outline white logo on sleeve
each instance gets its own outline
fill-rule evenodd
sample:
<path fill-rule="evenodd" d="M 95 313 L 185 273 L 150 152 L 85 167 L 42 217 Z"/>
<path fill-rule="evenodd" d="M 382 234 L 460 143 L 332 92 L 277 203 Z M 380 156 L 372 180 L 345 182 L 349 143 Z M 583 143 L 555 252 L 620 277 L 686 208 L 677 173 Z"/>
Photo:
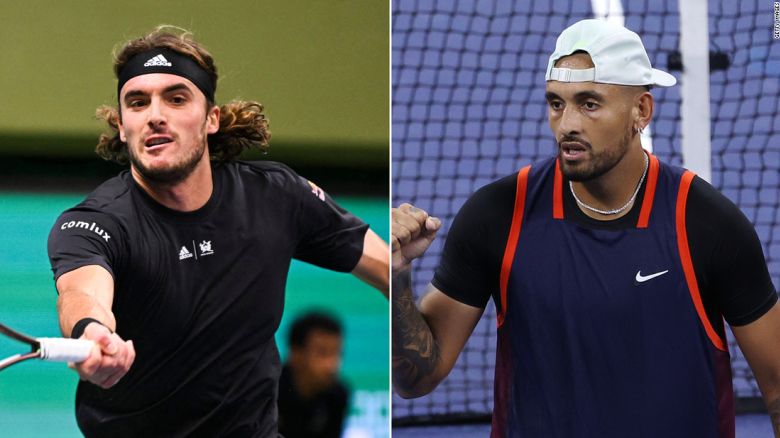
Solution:
<path fill-rule="evenodd" d="M 107 243 L 111 237 L 103 228 L 94 222 L 77 221 L 73 221 L 66 222 L 61 225 L 61 230 L 67 230 L 65 229 L 75 228 L 86 229 L 93 232 L 97 234 L 102 237 Z"/>
<path fill-rule="evenodd" d="M 638 271 L 635 278 L 636 282 L 640 283 L 645 282 L 665 274 L 669 272 L 670 271 L 666 270 L 645 276 L 641 276 L 641 271 L 642 270 Z"/>
<path fill-rule="evenodd" d="M 325 194 L 323 190 L 315 184 L 312 182 L 307 180 L 311 188 L 312 193 L 316 196 L 322 201 L 325 201 Z"/>
<path fill-rule="evenodd" d="M 193 257 L 193 254 L 188 250 L 186 246 L 182 246 L 182 247 L 179 253 L 179 260 L 182 260 Z"/>
<path fill-rule="evenodd" d="M 212 248 L 211 241 L 205 241 L 205 240 L 199 244 L 200 250 L 201 251 L 200 255 L 202 256 L 214 254 L 214 252 Z"/>
<path fill-rule="evenodd" d="M 173 65 L 161 54 L 159 54 L 150 59 L 144 63 L 144 67 L 161 66 L 165 66 L 170 67 Z"/>

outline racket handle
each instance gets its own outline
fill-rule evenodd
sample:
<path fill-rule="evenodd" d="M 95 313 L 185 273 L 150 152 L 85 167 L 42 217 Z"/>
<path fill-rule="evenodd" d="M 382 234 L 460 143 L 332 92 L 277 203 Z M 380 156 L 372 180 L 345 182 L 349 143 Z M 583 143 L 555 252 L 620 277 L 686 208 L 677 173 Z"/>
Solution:
<path fill-rule="evenodd" d="M 37 338 L 40 345 L 41 359 L 46 361 L 65 362 L 81 362 L 88 358 L 94 345 L 94 341 L 62 338 Z"/>

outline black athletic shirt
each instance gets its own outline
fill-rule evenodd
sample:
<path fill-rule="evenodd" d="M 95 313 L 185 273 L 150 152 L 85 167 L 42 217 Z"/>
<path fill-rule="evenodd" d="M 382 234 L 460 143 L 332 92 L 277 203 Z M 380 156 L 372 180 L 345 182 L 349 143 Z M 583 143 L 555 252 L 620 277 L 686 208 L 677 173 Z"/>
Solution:
<path fill-rule="evenodd" d="M 720 336 L 725 339 L 723 317 L 730 325 L 739 326 L 749 324 L 765 314 L 777 301 L 777 295 L 769 274 L 759 239 L 751 223 L 734 204 L 701 178 L 695 176 L 689 192 L 686 215 L 686 224 L 691 255 L 702 299 L 708 318 Z M 436 269 L 432 284 L 447 295 L 463 303 L 483 308 L 492 294 L 498 304 L 500 268 L 513 214 L 517 175 L 513 174 L 487 185 L 475 192 L 457 214 L 450 228 L 439 265 Z M 584 214 L 577 205 L 569 189 L 568 181 L 564 176 L 564 220 L 572 220 L 584 227 L 619 230 L 636 227 L 644 195 L 644 184 L 630 212 L 618 219 L 606 221 L 596 220 Z"/>
<path fill-rule="evenodd" d="M 214 191 L 205 206 L 193 212 L 178 212 L 160 205 L 138 187 L 128 170 L 104 183 L 77 206 L 64 212 L 56 221 L 49 236 L 49 254 L 55 278 L 84 265 L 101 265 L 113 275 L 115 286 L 112 310 L 117 322 L 116 332 L 124 339 L 134 341 L 137 356 L 127 375 L 108 391 L 84 381 L 79 383 L 76 399 L 77 422 L 85 436 L 135 437 L 146 436 L 207 436 L 276 437 L 277 420 L 276 401 L 280 364 L 274 336 L 282 315 L 286 278 L 292 257 L 333 270 L 351 272 L 361 256 L 367 225 L 335 204 L 322 190 L 280 163 L 267 162 L 213 164 Z"/>

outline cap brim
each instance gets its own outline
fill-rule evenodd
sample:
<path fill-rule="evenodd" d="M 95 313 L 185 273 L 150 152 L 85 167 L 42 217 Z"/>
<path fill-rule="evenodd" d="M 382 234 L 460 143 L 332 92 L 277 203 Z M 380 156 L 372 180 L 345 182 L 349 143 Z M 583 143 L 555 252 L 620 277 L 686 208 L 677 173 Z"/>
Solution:
<path fill-rule="evenodd" d="M 661 70 L 656 69 L 652 69 L 652 75 L 653 85 L 657 86 L 666 87 L 670 87 L 676 85 L 677 79 L 672 75 L 668 73 Z"/>

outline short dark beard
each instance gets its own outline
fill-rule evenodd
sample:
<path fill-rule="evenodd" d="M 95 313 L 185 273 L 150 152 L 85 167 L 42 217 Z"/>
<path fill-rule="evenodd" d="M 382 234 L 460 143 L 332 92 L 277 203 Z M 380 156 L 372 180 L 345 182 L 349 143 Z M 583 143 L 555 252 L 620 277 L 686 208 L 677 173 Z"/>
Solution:
<path fill-rule="evenodd" d="M 559 165 L 562 173 L 567 179 L 576 182 L 581 182 L 593 180 L 600 177 L 612 169 L 620 162 L 627 152 L 633 135 L 632 130 L 627 129 L 624 133 L 617 150 L 611 151 L 604 151 L 596 155 L 593 155 L 591 164 L 586 168 L 573 168 L 565 166 L 561 154 L 561 147 L 560 143 L 564 141 L 577 141 L 587 145 L 588 150 L 592 152 L 592 147 L 587 143 L 575 138 L 570 138 L 564 137 L 558 143 L 558 147 Z"/>
<path fill-rule="evenodd" d="M 187 178 L 195 169 L 205 153 L 206 143 L 202 142 L 201 147 L 194 151 L 181 162 L 171 167 L 162 169 L 150 169 L 143 164 L 128 147 L 128 151 L 129 159 L 132 165 L 145 180 L 153 183 L 171 185 L 181 182 Z"/>

